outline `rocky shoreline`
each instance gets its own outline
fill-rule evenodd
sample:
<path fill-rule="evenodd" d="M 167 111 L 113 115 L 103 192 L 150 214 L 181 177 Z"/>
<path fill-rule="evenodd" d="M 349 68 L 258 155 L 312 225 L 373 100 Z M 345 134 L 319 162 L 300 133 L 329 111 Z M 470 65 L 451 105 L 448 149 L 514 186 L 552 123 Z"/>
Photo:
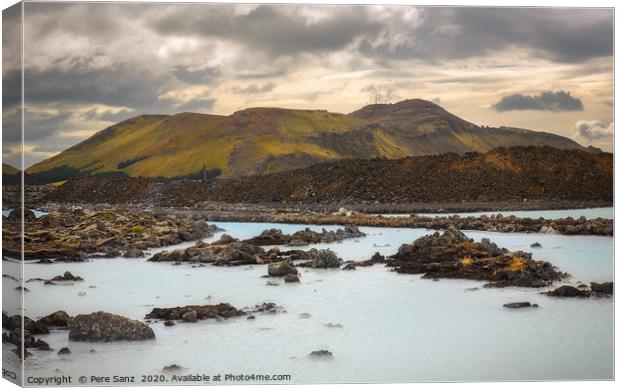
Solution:
<path fill-rule="evenodd" d="M 342 200 L 344 201 L 328 201 L 317 203 L 293 203 L 271 202 L 249 203 L 231 203 L 215 201 L 205 201 L 192 204 L 191 209 L 208 212 L 232 212 L 237 211 L 263 213 L 261 212 L 324 214 L 328 214 L 336 212 L 343 208 L 360 213 L 373 214 L 401 214 L 434 213 L 440 216 L 444 213 L 486 212 L 521 211 L 534 211 L 580 209 L 613 207 L 613 202 L 607 201 L 541 200 L 515 201 L 447 202 L 387 202 Z M 189 206 L 161 206 L 145 202 L 133 204 L 137 206 L 149 206 L 182 210 L 190 208 Z"/>
<path fill-rule="evenodd" d="M 24 260 L 38 260 L 44 264 L 53 261 L 83 261 L 89 258 L 100 258 L 121 256 L 128 258 L 143 257 L 143 250 L 193 241 L 210 236 L 218 229 L 195 215 L 186 215 L 162 214 L 126 209 L 112 208 L 100 210 L 90 209 L 73 209 L 61 208 L 37 219 L 29 209 L 24 211 L 25 235 Z M 3 257 L 17 259 L 21 258 L 21 221 L 19 216 L 20 210 L 18 209 L 3 218 Z"/>
<path fill-rule="evenodd" d="M 500 214 L 489 216 L 473 217 L 461 217 L 457 215 L 446 217 L 430 217 L 413 214 L 409 216 L 399 217 L 386 217 L 342 209 L 337 212 L 329 214 L 323 214 L 305 212 L 299 213 L 259 212 L 251 210 L 243 211 L 214 211 L 184 210 L 189 213 L 198 214 L 212 222 L 249 222 L 270 223 L 359 226 L 405 228 L 420 228 L 438 230 L 444 230 L 452 227 L 463 230 L 474 230 L 507 233 L 536 233 L 574 235 L 590 235 L 613 236 L 613 220 L 600 218 L 594 219 L 587 219 L 583 217 L 576 219 L 570 217 L 553 220 L 541 218 L 521 218 L 514 216 L 504 216 Z M 167 211 L 179 212 L 168 209 Z"/>
<path fill-rule="evenodd" d="M 497 215 L 474 217 L 427 217 L 414 214 L 402 217 L 386 217 L 342 209 L 333 213 L 291 212 L 265 211 L 251 207 L 234 211 L 213 211 L 163 208 L 149 211 L 135 207 L 108 208 L 101 206 L 78 208 L 50 207 L 48 214 L 38 218 L 29 210 L 25 210 L 25 260 L 38 260 L 43 263 L 53 261 L 82 261 L 89 258 L 121 257 L 130 258 L 144 257 L 144 250 L 199 240 L 212 235 L 218 228 L 206 221 L 331 225 L 344 225 L 339 230 L 315 232 L 307 228 L 289 235 L 276 229 L 266 230 L 256 237 L 241 242 L 229 236 L 223 236 L 219 244 L 225 247 L 222 252 L 212 244 L 207 248 L 201 241 L 193 247 L 194 251 L 202 249 L 201 254 L 211 255 L 213 259 L 205 261 L 230 265 L 257 261 L 251 257 L 260 253 L 261 259 L 270 262 L 282 257 L 281 253 L 272 252 L 268 255 L 257 250 L 260 246 L 271 245 L 304 246 L 309 244 L 338 242 L 347 239 L 365 237 L 357 226 L 404 228 L 419 228 L 437 230 L 459 229 L 509 233 L 541 233 L 548 234 L 613 236 L 613 220 L 606 219 L 566 218 L 551 220 L 540 218 L 525 218 Z M 3 219 L 3 257 L 20 258 L 20 222 L 18 209 Z M 178 257 L 174 259 L 161 254 L 149 259 L 153 261 L 204 261 Z M 232 255 L 221 260 L 221 255 Z M 186 251 L 191 257 L 196 253 Z"/>

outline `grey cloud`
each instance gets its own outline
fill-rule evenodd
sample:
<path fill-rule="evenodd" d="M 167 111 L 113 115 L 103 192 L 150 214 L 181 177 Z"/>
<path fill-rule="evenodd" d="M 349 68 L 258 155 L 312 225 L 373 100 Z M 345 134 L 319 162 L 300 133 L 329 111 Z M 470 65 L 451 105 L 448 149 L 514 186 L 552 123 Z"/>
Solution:
<path fill-rule="evenodd" d="M 598 120 L 580 120 L 575 123 L 575 127 L 578 131 L 578 135 L 591 140 L 595 140 L 603 138 L 612 137 L 614 132 L 614 124 L 613 122 L 607 125 L 602 122 Z"/>
<path fill-rule="evenodd" d="M 113 106 L 137 107 L 158 105 L 160 92 L 169 88 L 172 81 L 172 76 L 168 74 L 156 74 L 145 69 L 125 64 L 118 64 L 103 68 L 96 68 L 81 64 L 77 64 L 69 68 L 54 67 L 41 71 L 30 68 L 25 70 L 24 78 L 25 100 L 26 104 L 55 103 L 63 103 L 84 104 L 95 103 Z"/>
<path fill-rule="evenodd" d="M 503 97 L 500 101 L 493 106 L 495 110 L 499 111 L 528 110 L 551 111 L 583 111 L 583 104 L 580 99 L 572 96 L 567 92 L 561 91 L 555 92 L 547 91 L 539 94 L 531 96 L 529 95 L 515 94 Z"/>
<path fill-rule="evenodd" d="M 180 85 L 177 76 L 189 81 L 206 80 L 205 76 L 196 74 L 190 71 L 177 68 L 175 74 L 164 72 L 156 72 L 134 65 L 122 63 L 103 68 L 94 68 L 87 65 L 77 64 L 69 68 L 54 67 L 43 71 L 32 69 L 25 69 L 25 101 L 27 105 L 50 104 L 69 105 L 99 104 L 126 108 L 118 113 L 119 117 L 127 114 L 133 110 L 134 114 L 147 113 L 176 113 L 180 104 L 172 100 L 158 98 L 166 92 L 177 89 Z M 110 119 L 114 114 L 110 111 L 103 114 Z M 88 117 L 95 118 L 95 112 L 91 112 Z"/>
<path fill-rule="evenodd" d="M 480 84 L 495 83 L 500 82 L 505 80 L 505 78 L 489 76 L 456 76 L 454 77 L 448 77 L 429 81 L 429 82 L 438 84 L 453 83 L 476 84 Z"/>
<path fill-rule="evenodd" d="M 63 151 L 66 147 L 63 145 L 40 145 L 33 148 L 32 152 L 39 153 L 51 153 Z"/>
<path fill-rule="evenodd" d="M 2 118 L 2 142 L 5 147 L 12 147 L 21 143 L 21 110 L 19 107 L 11 109 L 7 109 L 3 107 Z"/>
<path fill-rule="evenodd" d="M 422 23 L 404 35 L 412 39 L 390 40 L 382 41 L 379 36 L 368 36 L 360 43 L 360 50 L 368 55 L 379 55 L 396 59 L 407 59 L 414 58 L 432 60 L 469 58 L 488 54 L 507 48 L 517 47 L 529 49 L 534 55 L 560 62 L 579 62 L 598 57 L 613 55 L 613 9 L 557 8 L 492 8 L 470 7 L 445 7 L 443 8 L 425 8 Z M 384 35 L 389 37 L 391 33 L 402 33 L 386 26 Z"/>
<path fill-rule="evenodd" d="M 66 124 L 72 114 L 67 111 L 62 111 L 56 114 L 41 112 L 37 112 L 30 109 L 26 108 L 24 115 L 24 142 L 27 144 L 33 144 L 42 140 L 51 138 L 61 130 L 71 128 Z M 21 114 L 20 109 L 16 109 L 3 112 L 3 125 L 2 138 L 4 146 L 12 147 L 21 144 L 22 137 L 21 130 Z"/>
<path fill-rule="evenodd" d="M 161 34 L 170 35 L 210 36 L 241 42 L 253 50 L 265 51 L 274 55 L 287 55 L 306 52 L 315 53 L 342 49 L 354 41 L 356 37 L 379 31 L 381 27 L 380 23 L 373 21 L 367 7 L 351 6 L 322 6 L 330 15 L 315 22 L 301 12 L 303 6 L 291 5 L 262 5 L 245 14 L 234 12 L 235 8 L 227 5 L 194 5 L 176 6 L 171 12 L 151 18 L 150 25 Z"/>
<path fill-rule="evenodd" d="M 287 68 L 279 68 L 275 69 L 263 71 L 242 71 L 236 74 L 236 77 L 240 79 L 264 79 L 275 78 L 283 76 L 287 74 Z"/>
<path fill-rule="evenodd" d="M 204 98 L 195 99 L 179 105 L 175 107 L 175 112 L 189 112 L 206 113 L 210 111 L 214 107 L 216 103 L 216 99 L 212 98 L 206 98 L 202 97 Z"/>
<path fill-rule="evenodd" d="M 253 84 L 246 87 L 234 87 L 230 90 L 236 94 L 258 94 L 270 92 L 274 89 L 276 85 L 272 81 L 262 85 Z"/>
<path fill-rule="evenodd" d="M 178 79 L 186 83 L 191 84 L 212 84 L 221 75 L 221 71 L 215 67 L 211 67 L 203 69 L 191 69 L 184 67 L 179 66 L 174 68 L 172 72 L 176 77 Z"/>
<path fill-rule="evenodd" d="M 118 122 L 122 121 L 136 115 L 135 112 L 125 109 L 115 112 L 109 110 L 105 110 L 101 112 L 95 109 L 91 109 L 85 113 L 84 117 L 88 120 L 94 121 L 95 120 L 99 121 Z"/>
<path fill-rule="evenodd" d="M 24 116 L 24 139 L 25 143 L 30 143 L 48 138 L 54 135 L 62 129 L 68 129 L 66 123 L 71 116 L 71 112 L 60 112 L 56 114 L 33 112 L 27 108 L 26 108 Z"/>

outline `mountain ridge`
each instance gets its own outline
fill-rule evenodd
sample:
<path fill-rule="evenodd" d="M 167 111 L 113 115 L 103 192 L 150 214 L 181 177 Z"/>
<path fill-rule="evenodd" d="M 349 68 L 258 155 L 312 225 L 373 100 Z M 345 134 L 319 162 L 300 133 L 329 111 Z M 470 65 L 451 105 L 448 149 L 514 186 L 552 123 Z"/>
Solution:
<path fill-rule="evenodd" d="M 224 178 L 268 173 L 305 167 L 325 160 L 385 157 L 389 159 L 446 153 L 484 152 L 503 146 L 550 146 L 563 149 L 587 149 L 570 139 L 549 133 L 506 127 L 493 128 L 475 125 L 460 118 L 434 103 L 419 99 L 411 99 L 392 104 L 371 104 L 349 114 L 335 113 L 324 110 L 308 110 L 266 107 L 249 108 L 235 112 L 228 116 L 185 112 L 173 115 L 141 115 L 128 119 L 104 129 L 87 139 L 50 158 L 28 168 L 27 172 L 44 181 L 62 180 L 82 175 L 171 177 L 214 176 L 221 174 Z"/>

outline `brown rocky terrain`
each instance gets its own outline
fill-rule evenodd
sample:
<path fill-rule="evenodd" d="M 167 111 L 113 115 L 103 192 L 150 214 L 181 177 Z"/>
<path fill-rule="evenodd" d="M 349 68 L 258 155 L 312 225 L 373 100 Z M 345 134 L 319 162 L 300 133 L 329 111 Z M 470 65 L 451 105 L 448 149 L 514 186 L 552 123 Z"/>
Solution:
<path fill-rule="evenodd" d="M 123 209 L 108 209 L 102 210 L 84 209 L 59 209 L 37 219 L 30 210 L 25 211 L 24 259 L 29 260 L 51 260 L 80 261 L 90 257 L 113 257 L 122 255 L 126 257 L 140 257 L 145 249 L 177 244 L 182 242 L 195 240 L 212 235 L 216 228 L 208 224 L 201 219 L 188 216 L 166 215 Z M 3 219 L 3 256 L 20 259 L 21 255 L 21 222 L 19 209 Z"/>
<path fill-rule="evenodd" d="M 151 262 L 163 262 L 209 264 L 217 266 L 228 266 L 255 265 L 298 261 L 302 261 L 301 266 L 319 267 L 326 268 L 332 265 L 335 259 L 339 268 L 341 262 L 331 251 L 312 249 L 307 251 L 297 250 L 280 251 L 277 247 L 266 250 L 258 245 L 238 240 L 224 234 L 220 240 L 211 243 L 199 242 L 188 248 L 159 252 L 147 260 Z M 324 262 L 330 264 L 322 266 Z"/>
<path fill-rule="evenodd" d="M 594 154 L 579 150 L 564 150 L 548 147 L 514 147 L 496 149 L 486 153 L 448 154 L 412 157 L 400 159 L 342 160 L 317 164 L 297 170 L 232 179 L 217 179 L 206 181 L 167 181 L 150 178 L 100 179 L 86 178 L 71 180 L 44 197 L 43 202 L 76 203 L 147 203 L 166 206 L 196 206 L 207 201 L 238 203 L 295 203 L 306 204 L 329 203 L 454 203 L 463 202 L 482 203 L 502 201 L 517 203 L 532 201 L 594 201 L 613 203 L 613 155 L 606 153 Z"/>
<path fill-rule="evenodd" d="M 391 256 L 386 265 L 392 267 L 399 273 L 418 274 L 425 274 L 422 277 L 436 279 L 447 278 L 471 279 L 488 281 L 487 287 L 545 287 L 551 285 L 553 281 L 561 279 L 567 275 L 558 271 L 548 262 L 532 259 L 531 254 L 522 251 L 512 252 L 498 246 L 485 238 L 480 242 L 475 242 L 457 229 L 450 228 L 442 234 L 438 232 L 420 238 L 409 244 L 403 244 L 395 255 Z"/>
<path fill-rule="evenodd" d="M 146 324 L 142 322 L 121 316 L 105 312 L 98 312 L 89 314 L 81 314 L 74 317 L 68 321 L 69 339 L 73 341 L 98 342 L 127 341 L 138 341 L 155 339 L 155 335 L 152 329 Z"/>
<path fill-rule="evenodd" d="M 190 306 L 167 308 L 155 308 L 145 316 L 145 319 L 179 320 L 194 322 L 197 320 L 212 319 L 224 319 L 241 316 L 247 314 L 243 311 L 238 309 L 227 303 L 222 303 L 215 305 Z"/>
<path fill-rule="evenodd" d="M 271 229 L 265 230 L 258 236 L 245 240 L 245 242 L 256 245 L 283 245 L 300 246 L 319 243 L 330 243 L 353 238 L 357 238 L 367 236 L 354 225 L 347 225 L 344 229 L 340 228 L 335 231 L 328 231 L 324 229 L 320 232 L 316 232 L 308 228 L 291 234 L 284 234 L 280 229 Z"/>
<path fill-rule="evenodd" d="M 419 216 L 414 214 L 402 217 L 386 217 L 349 211 L 344 213 L 324 214 L 318 214 L 310 212 L 296 212 L 285 213 L 258 211 L 189 211 L 193 213 L 203 214 L 209 221 L 244 222 L 260 222 L 298 224 L 345 225 L 383 227 L 418 228 L 441 230 L 451 227 L 466 230 L 476 230 L 508 233 L 512 232 L 575 235 L 594 235 L 613 236 L 613 219 L 587 219 L 583 217 L 576 219 L 570 217 L 552 220 L 541 218 L 521 218 L 514 216 L 504 216 L 499 213 L 495 216 L 467 217 L 461 217 L 457 215 L 446 217 L 435 217 Z"/>

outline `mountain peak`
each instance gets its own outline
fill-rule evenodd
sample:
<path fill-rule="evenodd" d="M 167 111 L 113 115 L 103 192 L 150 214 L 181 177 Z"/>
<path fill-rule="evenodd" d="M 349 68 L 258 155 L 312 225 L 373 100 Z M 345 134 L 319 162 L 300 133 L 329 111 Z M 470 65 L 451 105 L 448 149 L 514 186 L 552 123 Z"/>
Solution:
<path fill-rule="evenodd" d="M 430 101 L 421 99 L 407 99 L 394 103 L 383 103 L 371 104 L 351 113 L 351 116 L 362 118 L 370 118 L 391 115 L 418 115 L 422 113 L 447 114 L 448 112 L 440 106 Z"/>

